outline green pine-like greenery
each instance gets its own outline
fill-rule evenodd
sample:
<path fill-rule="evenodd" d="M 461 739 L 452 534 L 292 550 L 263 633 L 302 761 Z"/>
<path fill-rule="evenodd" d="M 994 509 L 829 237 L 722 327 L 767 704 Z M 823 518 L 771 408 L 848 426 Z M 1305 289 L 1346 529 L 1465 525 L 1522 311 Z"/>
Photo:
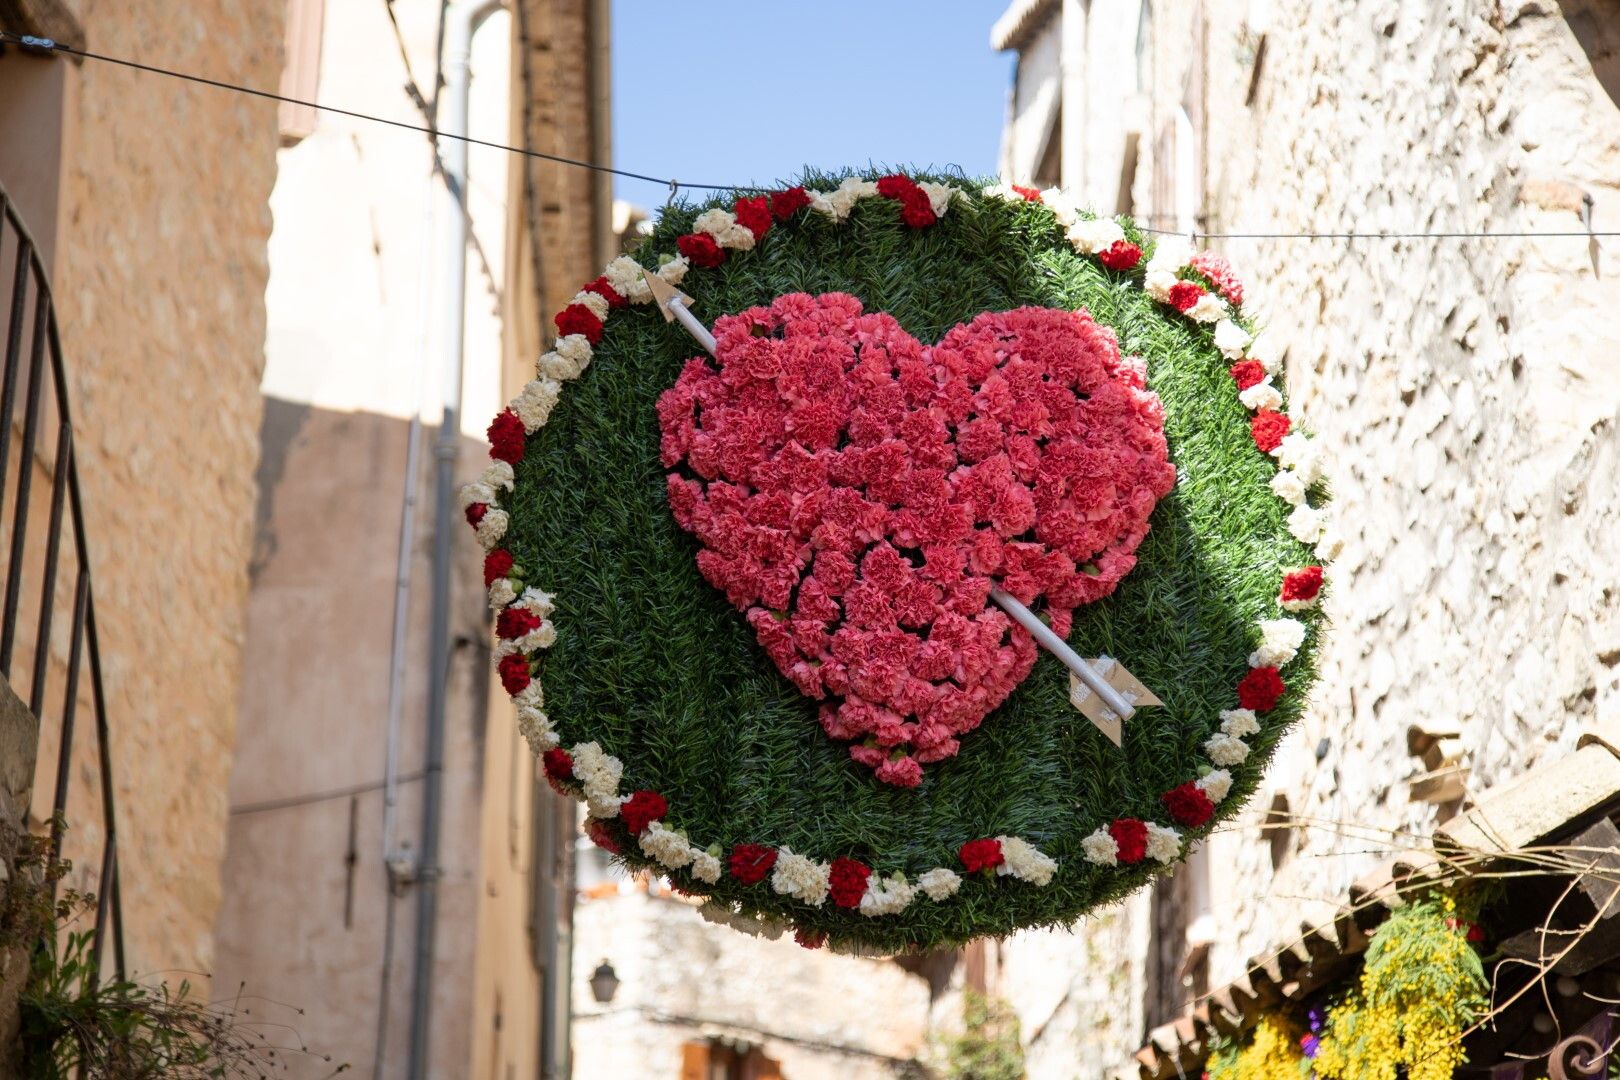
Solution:
<path fill-rule="evenodd" d="M 1085 309 L 1117 332 L 1122 350 L 1147 358 L 1150 388 L 1162 398 L 1177 487 L 1157 508 L 1137 566 L 1110 598 L 1077 610 L 1070 642 L 1083 656 L 1117 656 L 1166 703 L 1126 722 L 1124 750 L 1117 749 L 1069 704 L 1067 671 L 1045 652 L 1026 681 L 912 791 L 884 785 L 819 728 L 816 706 L 777 672 L 741 616 L 696 570 L 694 538 L 677 527 L 667 509 L 654 402 L 700 348 L 649 304 L 615 310 L 588 369 L 566 389 L 548 424 L 531 438 L 518 471 L 506 544 L 527 580 L 555 593 L 558 640 L 541 661 L 547 710 L 567 747 L 593 739 L 626 764 L 622 790 L 655 789 L 669 800 L 666 822 L 701 846 L 764 842 L 825 860 L 850 855 L 883 874 L 955 867 L 960 843 L 978 837 L 1017 834 L 1060 861 L 1056 878 L 1046 887 L 977 874 L 944 903 L 918 895 L 902 914 L 871 918 L 827 903 L 817 909 L 725 875 L 712 887 L 679 870 L 670 875 L 680 886 L 848 943 L 895 951 L 935 947 L 1036 925 L 1064 923 L 1137 888 L 1162 866 L 1099 867 L 1082 859 L 1081 839 L 1118 816 L 1168 821 L 1159 796 L 1208 768 L 1200 746 L 1217 729 L 1258 638 L 1256 620 L 1275 617 L 1283 572 L 1314 560 L 1284 526 L 1289 508 L 1266 487 L 1276 465 L 1253 446 L 1245 409 L 1209 332 L 1144 295 L 1137 270 L 1117 274 L 1072 251 L 1048 209 L 977 195 L 983 182 L 952 175 L 915 173 L 972 191 L 931 228 L 909 229 L 890 199 L 864 199 L 842 225 L 805 210 L 717 269 L 692 269 L 682 286 L 704 323 L 792 292 L 851 292 L 871 311 L 887 311 L 924 344 L 979 313 L 1032 305 Z M 1284 671 L 1290 692 L 1269 715 L 1219 812 L 1228 816 L 1249 796 L 1276 741 L 1299 714 L 1315 667 L 1316 616 L 1305 649 Z M 648 267 L 670 257 L 700 211 L 734 202 L 727 193 L 705 203 L 672 205 L 635 256 Z M 795 182 L 827 191 L 848 174 L 807 173 Z M 625 863 L 659 870 L 624 836 Z M 1152 242 L 1127 221 L 1126 231 L 1148 251 Z"/>

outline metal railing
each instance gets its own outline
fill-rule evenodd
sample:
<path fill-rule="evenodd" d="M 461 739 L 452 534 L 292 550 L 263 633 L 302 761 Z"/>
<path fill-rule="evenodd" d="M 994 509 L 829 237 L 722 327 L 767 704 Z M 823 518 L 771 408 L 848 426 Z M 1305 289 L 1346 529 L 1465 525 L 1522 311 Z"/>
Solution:
<path fill-rule="evenodd" d="M 32 657 L 25 701 L 44 732 L 54 722 L 59 732 L 50 832 L 51 861 L 60 859 L 67 814 L 82 667 L 88 659 L 91 703 L 94 715 L 103 831 L 92 950 L 99 968 L 111 936 L 116 978 L 122 981 L 126 972 L 116 825 L 106 703 L 88 551 L 64 363 L 47 270 L 35 242 L 5 190 L 0 187 L 0 260 L 10 255 L 13 264 L 9 292 L 5 289 L 4 264 L 0 262 L 0 299 L 5 317 L 3 382 L 0 386 L 0 528 L 8 552 L 0 626 L 0 671 L 21 698 L 22 684 L 11 668 L 20 640 Z M 60 704 L 54 712 L 47 700 L 58 571 L 63 553 L 64 511 L 76 566 L 69 637 Z M 36 469 L 49 473 L 49 511 L 43 535 L 29 527 Z M 36 461 L 48 406 L 55 423 L 54 457 L 43 463 Z M 37 588 L 38 612 L 31 625 L 19 615 L 27 592 Z M 9 508 L 5 496 L 14 471 L 15 487 Z M 22 415 L 18 432 L 19 397 Z"/>

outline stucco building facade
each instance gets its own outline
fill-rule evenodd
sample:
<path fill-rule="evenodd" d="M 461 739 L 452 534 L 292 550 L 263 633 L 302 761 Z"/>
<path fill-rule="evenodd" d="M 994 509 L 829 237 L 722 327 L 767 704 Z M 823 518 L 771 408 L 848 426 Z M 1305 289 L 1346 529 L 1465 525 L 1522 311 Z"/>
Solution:
<path fill-rule="evenodd" d="M 1023 1015 L 1032 1077 L 1100 1077 L 1191 998 L 1228 980 L 1316 902 L 1333 903 L 1384 848 L 1428 833 L 1485 789 L 1572 750 L 1583 725 L 1620 718 L 1620 567 L 1608 542 L 1620 510 L 1620 373 L 1612 363 L 1620 333 L 1620 246 L 1583 234 L 1620 223 L 1620 10 L 1609 0 L 1352 4 L 1019 0 L 995 24 L 992 45 L 1019 54 L 1002 160 L 1006 180 L 1074 188 L 1099 213 L 1129 213 L 1151 227 L 1188 233 L 1229 256 L 1249 283 L 1250 308 L 1285 345 L 1291 410 L 1331 448 L 1335 515 L 1348 542 L 1334 567 L 1322 680 L 1303 724 L 1281 747 L 1244 822 L 1217 835 L 1171 880 L 1061 934 L 1023 935 L 1004 944 L 1004 989 Z M 1564 233 L 1572 236 L 1374 238 L 1367 233 Z"/>

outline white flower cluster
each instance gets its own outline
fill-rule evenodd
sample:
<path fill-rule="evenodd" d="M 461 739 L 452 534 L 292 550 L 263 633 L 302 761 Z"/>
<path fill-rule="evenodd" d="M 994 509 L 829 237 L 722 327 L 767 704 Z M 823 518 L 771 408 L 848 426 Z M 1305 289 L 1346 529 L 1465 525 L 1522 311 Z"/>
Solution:
<path fill-rule="evenodd" d="M 1215 766 L 1235 766 L 1247 759 L 1250 750 L 1244 739 L 1261 731 L 1258 720 L 1253 710 L 1241 708 L 1220 712 L 1221 728 L 1204 743 L 1204 751 Z"/>
<path fill-rule="evenodd" d="M 548 619 L 553 610 L 553 596 L 535 587 L 529 587 L 509 606 L 529 611 L 541 621 L 536 628 L 520 638 L 499 640 L 493 657 L 496 663 L 505 656 L 515 653 L 531 654 L 554 645 L 557 637 L 556 626 Z"/>
<path fill-rule="evenodd" d="M 781 848 L 771 875 L 771 886 L 777 893 L 790 896 L 813 906 L 820 906 L 827 898 L 829 887 L 829 864 L 819 862 L 793 852 L 787 848 Z"/>
<path fill-rule="evenodd" d="M 997 840 L 1001 846 L 1003 861 L 996 869 L 998 875 L 1009 875 L 1038 886 L 1045 886 L 1050 882 L 1057 868 L 1057 862 L 1021 838 L 998 835 Z"/>
<path fill-rule="evenodd" d="M 703 212 L 694 220 L 693 231 L 709 234 L 720 247 L 744 251 L 750 250 L 755 246 L 756 238 L 753 232 L 739 223 L 732 212 L 717 207 Z"/>
<path fill-rule="evenodd" d="M 846 220 L 859 200 L 878 196 L 876 183 L 856 177 L 847 177 L 833 192 L 808 191 L 811 210 L 822 214 L 836 223 L 841 223 Z"/>
<path fill-rule="evenodd" d="M 934 868 L 920 875 L 916 885 L 933 901 L 942 901 L 954 895 L 960 887 L 962 879 L 958 874 L 948 868 Z"/>
<path fill-rule="evenodd" d="M 1112 218 L 1078 219 L 1067 228 L 1065 235 L 1076 252 L 1082 254 L 1096 254 L 1106 251 L 1116 243 L 1126 239 L 1123 228 Z"/>
<path fill-rule="evenodd" d="M 1274 619 L 1261 620 L 1258 624 L 1261 634 L 1261 643 L 1258 649 L 1249 656 L 1250 667 L 1282 667 L 1293 659 L 1304 642 L 1306 631 L 1305 623 L 1287 617 Z"/>
<path fill-rule="evenodd" d="M 618 758 L 606 754 L 595 741 L 577 745 L 570 752 L 575 777 L 580 783 L 591 816 L 597 818 L 610 818 L 618 816 L 622 800 L 618 794 L 618 789 L 623 773 L 623 764 Z"/>
<path fill-rule="evenodd" d="M 903 874 L 896 874 L 880 880 L 875 873 L 869 880 L 859 906 L 862 915 L 873 917 L 900 913 L 910 902 L 916 891 Z"/>

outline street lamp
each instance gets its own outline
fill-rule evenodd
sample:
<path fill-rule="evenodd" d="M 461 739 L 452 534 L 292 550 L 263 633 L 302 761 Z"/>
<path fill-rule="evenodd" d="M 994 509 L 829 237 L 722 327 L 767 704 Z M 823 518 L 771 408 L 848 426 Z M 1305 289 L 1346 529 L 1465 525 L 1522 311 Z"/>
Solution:
<path fill-rule="evenodd" d="M 602 1004 L 611 1002 L 620 984 L 620 980 L 610 963 L 605 958 L 594 971 L 589 980 L 589 984 L 595 1001 Z"/>

